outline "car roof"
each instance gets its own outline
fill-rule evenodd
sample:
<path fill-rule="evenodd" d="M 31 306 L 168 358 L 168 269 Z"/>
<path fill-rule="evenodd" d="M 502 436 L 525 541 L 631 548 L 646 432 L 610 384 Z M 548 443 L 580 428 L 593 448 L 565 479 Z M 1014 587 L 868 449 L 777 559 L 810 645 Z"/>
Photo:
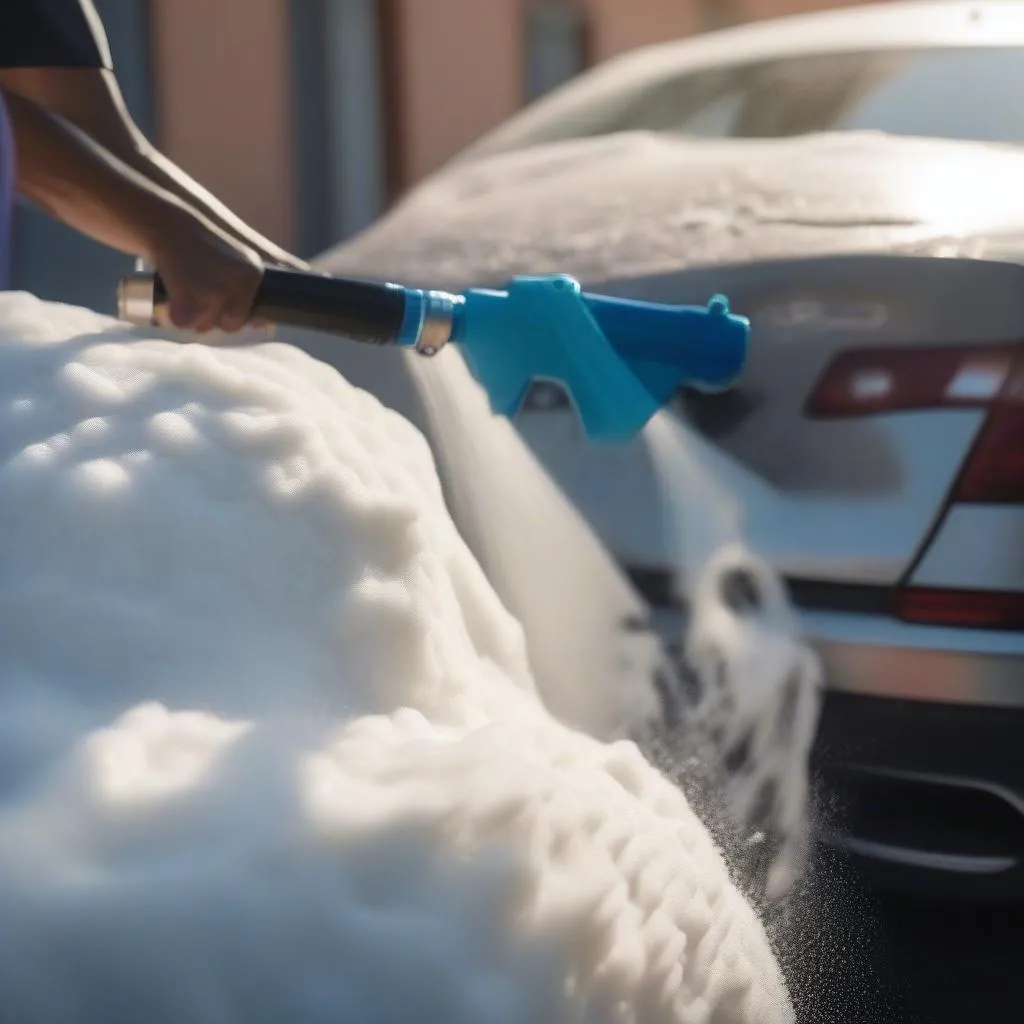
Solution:
<path fill-rule="evenodd" d="M 914 49 L 1005 47 L 1024 46 L 1024 4 L 1007 0 L 999 2 L 962 2 L 958 0 L 906 0 L 818 12 L 762 21 L 635 50 L 601 64 L 522 111 L 469 147 L 457 160 L 517 148 L 517 139 L 528 139 L 549 122 L 562 123 L 576 114 L 608 104 L 622 103 L 666 81 L 707 68 L 828 54 Z"/>

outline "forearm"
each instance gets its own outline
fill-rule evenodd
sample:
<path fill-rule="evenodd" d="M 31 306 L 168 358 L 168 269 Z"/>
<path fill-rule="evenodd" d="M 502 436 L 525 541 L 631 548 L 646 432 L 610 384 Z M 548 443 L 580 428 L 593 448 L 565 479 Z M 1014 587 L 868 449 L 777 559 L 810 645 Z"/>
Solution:
<path fill-rule="evenodd" d="M 0 72 L 0 84 L 60 116 L 83 131 L 124 164 L 166 192 L 178 198 L 223 231 L 250 246 L 268 260 L 295 265 L 295 258 L 256 231 L 149 142 L 130 116 L 113 72 L 100 69 L 13 69 Z"/>
<path fill-rule="evenodd" d="M 68 225 L 113 248 L 151 260 L 164 222 L 189 216 L 188 209 L 180 199 L 131 168 L 69 124 L 21 96 L 6 91 L 5 96 L 16 144 L 18 190 Z"/>

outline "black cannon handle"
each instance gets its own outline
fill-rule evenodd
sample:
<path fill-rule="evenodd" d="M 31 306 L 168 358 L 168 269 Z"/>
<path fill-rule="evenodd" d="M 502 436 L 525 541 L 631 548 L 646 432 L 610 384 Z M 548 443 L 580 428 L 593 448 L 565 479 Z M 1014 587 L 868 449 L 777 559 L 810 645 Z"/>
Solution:
<path fill-rule="evenodd" d="M 294 326 L 342 335 L 354 341 L 381 346 L 395 344 L 400 338 L 406 314 L 407 294 L 405 289 L 397 285 L 331 277 L 312 273 L 275 268 L 266 268 L 253 305 L 252 315 L 277 324 Z M 157 273 L 138 272 L 124 276 L 118 284 L 117 311 L 120 319 L 143 326 L 156 326 L 166 309 L 168 298 L 166 288 Z"/>

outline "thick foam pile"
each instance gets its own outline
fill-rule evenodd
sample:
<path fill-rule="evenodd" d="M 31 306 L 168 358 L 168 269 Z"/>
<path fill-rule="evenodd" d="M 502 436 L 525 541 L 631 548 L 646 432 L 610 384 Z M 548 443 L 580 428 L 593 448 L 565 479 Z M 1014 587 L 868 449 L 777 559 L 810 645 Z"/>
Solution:
<path fill-rule="evenodd" d="M 600 743 L 557 722 L 536 697 L 519 625 L 506 613 L 447 515 L 427 445 L 408 423 L 329 369 L 288 346 L 217 350 L 144 339 L 84 311 L 0 295 L 0 1020 L 52 1024 L 144 1020 L 156 1022 L 545 1022 L 775 1023 L 793 1020 L 791 1006 L 761 924 L 728 877 L 724 862 L 680 791 L 650 767 L 632 743 Z"/>

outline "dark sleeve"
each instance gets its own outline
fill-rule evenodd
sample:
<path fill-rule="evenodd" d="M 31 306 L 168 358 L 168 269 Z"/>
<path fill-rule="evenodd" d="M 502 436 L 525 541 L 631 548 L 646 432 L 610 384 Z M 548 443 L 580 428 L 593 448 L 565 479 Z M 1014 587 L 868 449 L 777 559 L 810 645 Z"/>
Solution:
<path fill-rule="evenodd" d="M 112 64 L 107 39 L 100 19 L 91 0 L 0 0 L 0 68 L 38 67 L 85 68 L 110 68 Z"/>

